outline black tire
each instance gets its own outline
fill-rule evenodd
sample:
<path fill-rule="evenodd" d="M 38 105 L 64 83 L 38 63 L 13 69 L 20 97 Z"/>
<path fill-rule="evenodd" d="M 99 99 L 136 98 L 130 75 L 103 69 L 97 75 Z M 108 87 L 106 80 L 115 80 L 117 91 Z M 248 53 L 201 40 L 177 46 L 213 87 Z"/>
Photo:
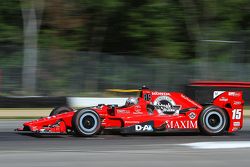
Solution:
<path fill-rule="evenodd" d="M 73 109 L 69 107 L 65 106 L 60 106 L 62 107 L 57 107 L 52 110 L 49 116 L 53 116 L 59 114 L 65 113 L 68 112 L 73 111 Z"/>
<path fill-rule="evenodd" d="M 73 129 L 74 130 L 76 135 L 79 136 L 92 136 L 96 134 L 100 131 L 101 127 L 101 121 L 100 117 L 98 113 L 91 109 L 80 109 L 82 110 L 78 110 L 74 115 L 72 119 L 72 123 Z"/>
<path fill-rule="evenodd" d="M 219 135 L 223 134 L 226 129 L 228 125 L 228 117 L 225 111 L 221 108 L 212 105 L 207 107 L 201 112 L 201 113 L 199 117 L 198 124 L 199 128 L 201 132 L 207 135 Z"/>

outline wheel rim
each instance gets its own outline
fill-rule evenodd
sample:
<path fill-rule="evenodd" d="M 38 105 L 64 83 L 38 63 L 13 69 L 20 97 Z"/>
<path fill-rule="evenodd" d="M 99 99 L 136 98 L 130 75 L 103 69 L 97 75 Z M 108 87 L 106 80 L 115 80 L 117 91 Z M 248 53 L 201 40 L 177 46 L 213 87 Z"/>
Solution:
<path fill-rule="evenodd" d="M 95 124 L 94 119 L 93 117 L 89 116 L 85 116 L 82 121 L 83 126 L 87 129 L 89 129 L 93 128 Z"/>
<path fill-rule="evenodd" d="M 85 113 L 83 114 L 82 114 L 80 118 L 79 123 L 81 130 L 82 131 L 86 134 L 90 134 L 95 133 L 95 130 L 98 126 L 98 122 L 96 117 L 97 116 L 92 113 Z"/>
<path fill-rule="evenodd" d="M 222 117 L 221 114 L 215 111 L 211 111 L 213 112 L 209 112 L 206 117 L 205 120 L 205 122 L 208 128 L 212 130 L 217 130 L 218 132 L 221 128 L 223 124 L 223 122 L 224 122 Z"/>

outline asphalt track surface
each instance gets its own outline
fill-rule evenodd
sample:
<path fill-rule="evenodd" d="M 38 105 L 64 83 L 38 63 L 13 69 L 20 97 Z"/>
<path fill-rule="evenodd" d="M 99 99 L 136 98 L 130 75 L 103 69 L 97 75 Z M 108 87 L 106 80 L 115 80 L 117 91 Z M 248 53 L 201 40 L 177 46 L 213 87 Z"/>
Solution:
<path fill-rule="evenodd" d="M 0 120 L 0 167 L 16 166 L 21 167 L 26 167 L 30 166 L 35 167 L 57 166 L 64 167 L 62 166 L 103 167 L 113 167 L 128 166 L 144 167 L 148 166 L 153 167 L 161 167 L 165 166 L 176 167 L 196 167 L 201 166 L 205 167 L 218 166 L 229 167 L 250 166 L 250 119 L 246 119 L 243 130 L 231 135 L 215 136 L 204 136 L 198 133 L 171 133 L 158 136 L 152 135 L 131 135 L 127 136 L 113 135 L 101 135 L 94 137 L 83 138 L 71 136 L 64 136 L 35 137 L 24 135 L 20 135 L 12 130 L 21 125 L 25 121 L 21 120 Z"/>

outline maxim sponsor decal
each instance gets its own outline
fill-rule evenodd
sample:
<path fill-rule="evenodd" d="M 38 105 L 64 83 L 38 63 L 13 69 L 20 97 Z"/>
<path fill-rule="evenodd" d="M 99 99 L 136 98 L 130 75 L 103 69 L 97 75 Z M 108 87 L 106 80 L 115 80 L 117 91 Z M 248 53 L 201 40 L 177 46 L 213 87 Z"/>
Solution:
<path fill-rule="evenodd" d="M 198 125 L 197 127 L 197 121 L 187 120 L 185 121 L 166 121 L 166 128 L 171 129 L 197 129 Z"/>

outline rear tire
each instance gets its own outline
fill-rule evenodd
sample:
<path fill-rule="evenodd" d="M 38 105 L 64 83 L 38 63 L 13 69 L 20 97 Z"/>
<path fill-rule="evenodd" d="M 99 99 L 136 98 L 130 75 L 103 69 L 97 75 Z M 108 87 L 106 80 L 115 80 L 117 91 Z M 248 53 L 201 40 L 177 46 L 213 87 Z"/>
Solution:
<path fill-rule="evenodd" d="M 226 112 L 221 108 L 212 105 L 207 107 L 201 112 L 201 113 L 199 117 L 198 124 L 199 128 L 201 132 L 207 135 L 221 135 L 226 129 L 228 125 L 228 118 Z"/>
<path fill-rule="evenodd" d="M 59 106 L 61 107 L 57 107 L 52 110 L 49 116 L 54 116 L 55 115 L 64 113 L 69 112 L 75 110 L 71 108 L 66 106 Z"/>
<path fill-rule="evenodd" d="M 82 110 L 78 110 L 74 115 L 72 119 L 72 123 L 73 129 L 74 130 L 76 135 L 79 136 L 92 136 L 96 134 L 100 131 L 101 125 L 101 120 L 99 114 L 95 111 L 91 109 L 80 109 Z"/>

